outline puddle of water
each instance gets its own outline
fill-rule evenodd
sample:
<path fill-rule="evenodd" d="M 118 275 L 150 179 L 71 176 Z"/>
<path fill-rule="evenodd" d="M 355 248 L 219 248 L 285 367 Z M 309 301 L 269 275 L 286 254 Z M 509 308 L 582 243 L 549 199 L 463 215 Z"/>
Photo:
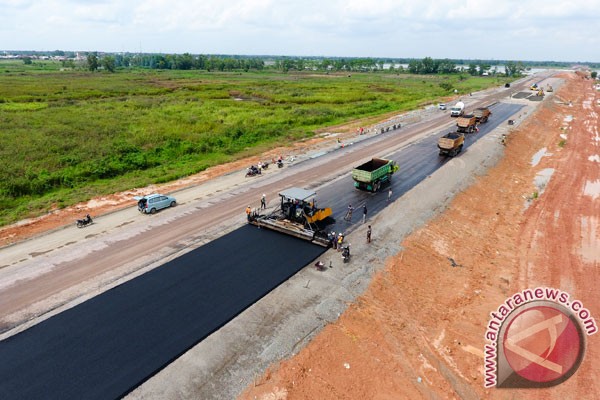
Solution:
<path fill-rule="evenodd" d="M 592 197 L 593 201 L 594 200 L 599 197 L 600 197 L 600 180 L 597 180 L 593 181 L 587 181 L 584 188 L 584 194 Z"/>
<path fill-rule="evenodd" d="M 554 168 L 547 168 L 538 172 L 535 178 L 534 179 L 534 183 L 538 190 L 540 196 L 544 191 L 546 186 L 550 180 L 551 177 L 554 172 Z"/>
<path fill-rule="evenodd" d="M 548 148 L 544 147 L 534 154 L 531 161 L 532 166 L 536 166 L 541 161 L 542 157 L 546 156 L 550 156 L 552 155 L 551 153 L 547 153 L 547 149 Z"/>
<path fill-rule="evenodd" d="M 564 118 L 564 122 L 569 122 L 573 121 L 573 117 L 572 115 L 568 115 Z"/>
<path fill-rule="evenodd" d="M 600 155 L 596 155 L 598 154 L 588 157 L 588 160 L 594 162 L 599 162 L 600 164 Z"/>

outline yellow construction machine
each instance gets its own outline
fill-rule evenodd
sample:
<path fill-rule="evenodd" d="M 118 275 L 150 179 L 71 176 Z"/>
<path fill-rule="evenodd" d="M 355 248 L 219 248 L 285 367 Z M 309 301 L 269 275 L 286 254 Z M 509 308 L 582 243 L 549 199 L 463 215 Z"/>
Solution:
<path fill-rule="evenodd" d="M 279 193 L 280 199 L 280 205 L 274 210 L 265 215 L 257 214 L 249 215 L 248 220 L 251 224 L 273 230 L 307 240 L 323 246 L 328 246 L 330 242 L 324 229 L 332 212 L 331 208 L 318 208 L 316 204 L 316 192 L 300 188 L 289 188 Z"/>

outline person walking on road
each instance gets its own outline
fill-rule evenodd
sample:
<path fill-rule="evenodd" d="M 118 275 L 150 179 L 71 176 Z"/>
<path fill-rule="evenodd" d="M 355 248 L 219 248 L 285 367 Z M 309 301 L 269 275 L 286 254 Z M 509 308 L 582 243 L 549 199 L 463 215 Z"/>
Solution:
<path fill-rule="evenodd" d="M 366 204 L 364 205 L 363 206 L 363 220 L 362 218 L 363 225 L 366 221 L 367 215 L 367 208 Z"/>
<path fill-rule="evenodd" d="M 371 243 L 371 235 L 372 231 L 371 229 L 371 225 L 368 225 L 367 236 L 367 243 Z"/>
<path fill-rule="evenodd" d="M 388 192 L 388 196 L 387 201 L 389 202 L 391 200 L 392 194 L 392 189 L 390 188 Z"/>
<path fill-rule="evenodd" d="M 261 209 L 266 209 L 266 196 L 264 193 L 261 198 Z"/>
<path fill-rule="evenodd" d="M 351 204 L 349 204 L 347 210 L 347 212 L 344 218 L 344 220 L 351 222 L 352 218 L 353 209 L 354 209 Z"/>

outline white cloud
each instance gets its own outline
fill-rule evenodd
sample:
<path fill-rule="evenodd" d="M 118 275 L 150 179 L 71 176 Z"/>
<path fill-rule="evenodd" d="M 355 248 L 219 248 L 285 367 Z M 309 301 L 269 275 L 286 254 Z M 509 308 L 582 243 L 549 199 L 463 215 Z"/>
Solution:
<path fill-rule="evenodd" d="M 45 49 L 127 51 L 160 51 L 167 52 L 318 55 L 459 58 L 590 60 L 600 61 L 600 54 L 591 52 L 600 44 L 595 28 L 600 24 L 600 0 L 503 0 L 447 0 L 439 2 L 427 2 L 411 0 L 303 0 L 188 0 L 66 0 L 0 0 L 0 35 L 11 40 L 2 42 L 5 49 Z"/>

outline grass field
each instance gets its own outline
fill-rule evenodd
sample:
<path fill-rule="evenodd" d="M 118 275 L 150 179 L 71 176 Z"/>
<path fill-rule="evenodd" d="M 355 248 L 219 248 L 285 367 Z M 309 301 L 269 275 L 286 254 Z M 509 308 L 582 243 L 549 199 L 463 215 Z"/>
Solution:
<path fill-rule="evenodd" d="M 30 65 L 14 62 L 0 62 L 0 186 L 0 226 L 43 213 L 54 207 L 64 207 L 95 196 L 171 180 L 201 171 L 210 166 L 314 135 L 315 130 L 361 118 L 414 109 L 449 95 L 448 84 L 464 93 L 504 83 L 502 79 L 485 77 L 432 76 L 380 73 L 324 74 L 263 72 L 235 73 L 141 70 L 107 73 L 76 71 L 61 71 L 58 63 L 36 63 Z"/>

